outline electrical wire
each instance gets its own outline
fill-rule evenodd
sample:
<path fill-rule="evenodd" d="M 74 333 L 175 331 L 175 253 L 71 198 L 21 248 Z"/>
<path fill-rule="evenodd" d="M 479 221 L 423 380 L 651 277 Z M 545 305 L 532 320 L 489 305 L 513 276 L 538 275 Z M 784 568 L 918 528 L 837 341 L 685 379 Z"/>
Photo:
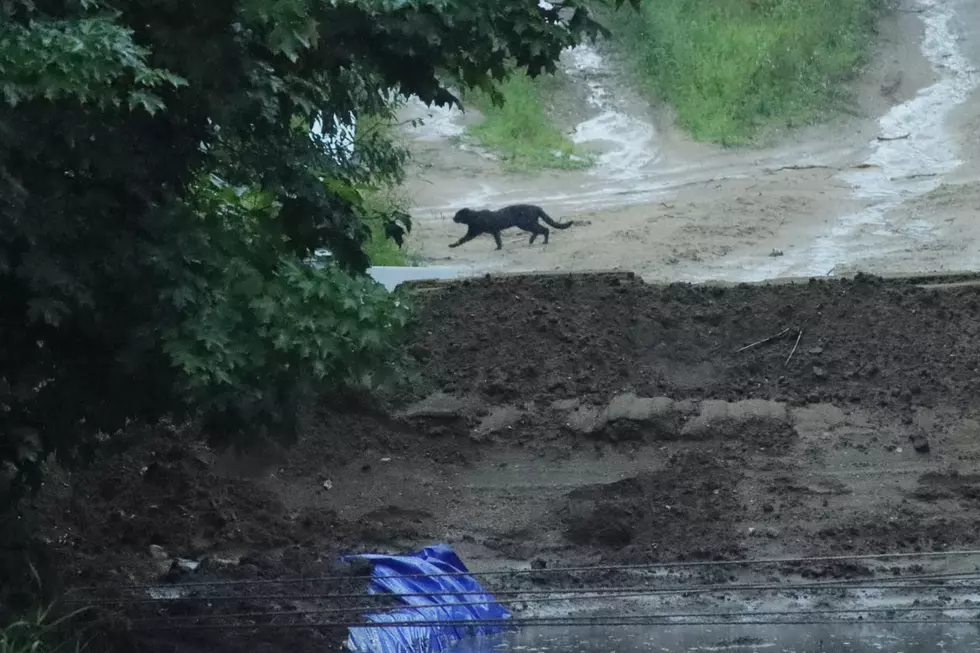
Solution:
<path fill-rule="evenodd" d="M 755 617 L 762 616 L 793 616 L 817 614 L 842 614 L 948 612 L 975 611 L 980 616 L 980 606 L 974 605 L 961 607 L 941 606 L 924 606 L 905 605 L 896 607 L 823 609 L 780 611 L 753 611 L 749 612 L 725 611 L 694 613 L 668 613 L 645 615 L 638 615 L 634 618 L 668 619 L 681 618 Z M 200 615 L 185 615 L 136 619 L 130 622 L 134 624 L 184 622 L 208 619 L 245 619 L 287 617 L 332 614 L 356 614 L 366 610 L 362 608 L 330 608 L 289 611 L 248 612 L 240 613 Z M 422 606 L 397 606 L 371 610 L 372 614 L 406 611 L 410 612 L 415 609 L 451 609 L 488 604 L 485 602 L 437 604 Z M 523 601 L 527 603 L 555 602 L 565 600 L 550 597 Z M 632 598 L 643 595 L 624 594 L 612 598 Z"/>
<path fill-rule="evenodd" d="M 301 600 L 386 598 L 451 596 L 456 597 L 486 597 L 489 601 L 494 596 L 537 596 L 561 594 L 582 594 L 591 593 L 603 595 L 627 592 L 639 592 L 638 587 L 623 586 L 607 588 L 573 588 L 526 590 L 419 592 L 387 594 L 344 593 L 194 596 L 159 598 L 143 597 L 112 598 L 64 601 L 68 604 L 95 604 L 162 603 L 182 601 L 214 602 L 218 601 Z M 956 574 L 936 574 L 879 580 L 858 579 L 804 583 L 768 584 L 722 584 L 695 586 L 647 588 L 641 591 L 645 595 L 687 595 L 720 592 L 812 590 L 895 589 L 950 589 L 948 584 L 929 584 L 928 581 L 980 581 L 980 574 L 963 572 Z M 960 589 L 980 589 L 980 584 L 969 584 L 955 585 Z M 926 583 L 908 583 L 917 579 Z"/>
<path fill-rule="evenodd" d="M 325 622 L 272 624 L 198 624 L 182 626 L 163 625 L 139 630 L 155 631 L 237 630 L 292 629 L 400 628 L 405 627 L 459 627 L 464 628 L 487 627 L 515 628 L 520 627 L 557 627 L 634 626 L 661 626 L 670 627 L 718 625 L 738 626 L 823 625 L 866 625 L 870 624 L 913 625 L 961 624 L 966 625 L 978 625 L 980 619 L 910 619 L 894 620 L 890 619 L 818 620 L 716 620 L 673 623 L 662 620 L 645 620 L 616 617 L 607 619 L 597 618 L 579 620 L 572 618 L 547 618 L 486 621 L 415 621 L 370 623 L 360 622 Z"/>
<path fill-rule="evenodd" d="M 875 554 L 793 557 L 729 560 L 674 562 L 625 565 L 607 565 L 534 569 L 498 570 L 478 572 L 446 572 L 431 574 L 409 574 L 387 576 L 393 579 L 408 579 L 470 576 L 475 577 L 487 577 L 536 574 L 587 573 L 622 571 L 638 571 L 645 570 L 699 568 L 725 566 L 748 566 L 778 564 L 799 564 L 866 560 L 911 559 L 947 557 L 980 556 L 980 550 L 956 550 L 941 552 L 884 553 Z M 241 585 L 284 584 L 337 581 L 371 580 L 372 576 L 345 576 L 341 575 L 280 579 L 205 581 L 193 581 L 181 584 L 185 586 L 209 586 L 213 587 Z M 112 587 L 92 586 L 69 588 L 69 592 L 116 590 L 143 590 L 157 585 L 133 584 Z"/>

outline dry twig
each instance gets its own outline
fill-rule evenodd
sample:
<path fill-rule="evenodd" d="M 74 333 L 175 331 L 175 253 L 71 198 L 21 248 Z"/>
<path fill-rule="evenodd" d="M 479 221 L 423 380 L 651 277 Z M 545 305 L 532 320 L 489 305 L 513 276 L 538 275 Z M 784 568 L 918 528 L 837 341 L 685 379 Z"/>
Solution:
<path fill-rule="evenodd" d="M 750 348 L 760 345 L 780 337 L 789 331 L 791 329 L 787 328 L 782 331 L 776 334 L 755 342 L 749 344 L 735 351 L 735 353 L 739 353 Z"/>
<path fill-rule="evenodd" d="M 799 330 L 797 339 L 784 365 L 788 365 L 790 361 L 795 353 L 797 349 L 803 334 L 803 330 L 802 325 Z"/>

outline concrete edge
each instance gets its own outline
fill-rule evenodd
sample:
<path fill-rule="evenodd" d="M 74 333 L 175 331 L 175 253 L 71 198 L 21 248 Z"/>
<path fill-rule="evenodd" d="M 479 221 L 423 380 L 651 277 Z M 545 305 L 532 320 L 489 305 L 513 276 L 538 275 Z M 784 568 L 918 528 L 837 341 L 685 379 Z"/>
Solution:
<path fill-rule="evenodd" d="M 692 285 L 722 287 L 733 287 L 743 285 L 785 285 L 809 283 L 813 280 L 819 281 L 850 280 L 865 273 L 857 272 L 853 274 L 815 277 L 781 277 L 755 282 L 706 281 L 702 282 L 647 282 L 634 272 L 603 269 L 593 270 L 524 272 L 501 272 L 449 279 L 436 279 L 407 281 L 400 285 L 417 292 L 431 292 L 473 279 L 494 280 L 505 280 L 526 278 L 563 277 L 571 279 L 586 277 L 591 278 L 617 279 L 630 283 L 642 283 L 654 286 L 664 286 L 676 283 L 688 283 Z M 980 285 L 980 272 L 966 271 L 949 272 L 905 273 L 888 273 L 868 275 L 895 284 L 905 284 L 934 289 L 965 287 Z"/>

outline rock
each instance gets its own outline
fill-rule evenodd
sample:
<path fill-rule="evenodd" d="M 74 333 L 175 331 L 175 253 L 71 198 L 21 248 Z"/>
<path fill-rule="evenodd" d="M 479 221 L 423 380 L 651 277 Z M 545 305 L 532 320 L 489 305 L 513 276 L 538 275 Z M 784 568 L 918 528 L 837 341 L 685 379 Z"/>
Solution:
<path fill-rule="evenodd" d="M 501 406 L 492 408 L 488 414 L 483 418 L 478 426 L 474 429 L 471 437 L 476 441 L 483 441 L 488 435 L 509 429 L 519 422 L 524 415 L 524 412 L 512 406 Z"/>
<path fill-rule="evenodd" d="M 169 558 L 168 554 L 162 546 L 156 545 L 149 545 L 149 553 L 152 558 L 156 560 L 165 560 Z"/>
<path fill-rule="evenodd" d="M 532 561 L 530 565 L 532 570 L 539 570 L 547 568 L 547 564 L 545 560 L 539 558 Z"/>
<path fill-rule="evenodd" d="M 812 355 L 819 355 L 823 353 L 823 348 L 818 346 L 809 348 L 808 353 Z"/>
<path fill-rule="evenodd" d="M 550 406 L 551 410 L 568 411 L 577 409 L 581 404 L 581 399 L 577 398 L 555 400 Z"/>
<path fill-rule="evenodd" d="M 916 452 L 921 453 L 929 453 L 931 449 L 929 439 L 923 435 L 915 435 L 910 438 L 912 443 L 912 445 Z"/>
<path fill-rule="evenodd" d="M 846 417 L 844 411 L 832 404 L 824 403 L 818 403 L 791 409 L 791 419 L 798 433 L 802 436 L 818 436 L 845 423 Z"/>
<path fill-rule="evenodd" d="M 813 366 L 813 373 L 816 378 L 822 380 L 827 378 L 828 374 L 824 368 L 819 366 Z"/>
<path fill-rule="evenodd" d="M 681 432 L 682 437 L 693 439 L 705 439 L 716 437 L 752 441 L 767 446 L 778 444 L 792 434 L 786 405 L 772 401 L 752 399 L 730 403 L 718 400 L 707 400 L 702 402 L 700 414 L 686 422 Z"/>
<path fill-rule="evenodd" d="M 605 411 L 606 421 L 613 422 L 621 420 L 642 421 L 650 421 L 667 416 L 672 413 L 673 403 L 671 399 L 664 397 L 647 398 L 639 397 L 632 393 L 618 395 L 612 399 Z"/>
<path fill-rule="evenodd" d="M 674 401 L 666 397 L 639 397 L 631 392 L 615 396 L 603 412 L 603 418 L 611 430 L 610 435 L 613 439 L 645 439 L 649 438 L 662 439 L 671 439 L 676 438 L 680 430 L 682 414 L 674 409 Z"/>
<path fill-rule="evenodd" d="M 604 414 L 594 407 L 588 406 L 581 406 L 576 410 L 569 414 L 566 424 L 567 427 L 576 432 L 586 435 L 590 435 L 602 429 L 605 425 L 605 419 Z"/>
<path fill-rule="evenodd" d="M 680 400 L 674 401 L 672 408 L 677 413 L 682 416 L 687 416 L 696 415 L 699 411 L 699 402 L 693 400 L 687 399 L 685 400 Z"/>
<path fill-rule="evenodd" d="M 407 407 L 401 413 L 401 417 L 408 418 L 449 418 L 462 417 L 475 409 L 475 402 L 470 399 L 461 398 L 441 392 L 436 392 L 423 400 Z"/>
<path fill-rule="evenodd" d="M 321 485 L 323 489 L 328 491 L 333 489 L 333 484 L 331 480 L 328 479 L 323 481 L 322 485 Z"/>
<path fill-rule="evenodd" d="M 185 572 L 192 572 L 196 570 L 200 567 L 200 562 L 194 560 L 179 558 L 173 562 L 172 569 Z"/>

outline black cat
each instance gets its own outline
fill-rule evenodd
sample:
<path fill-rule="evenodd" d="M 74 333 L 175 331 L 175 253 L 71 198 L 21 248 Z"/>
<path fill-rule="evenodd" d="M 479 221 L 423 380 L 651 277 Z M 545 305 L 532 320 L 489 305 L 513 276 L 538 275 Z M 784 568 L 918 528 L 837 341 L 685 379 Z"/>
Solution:
<path fill-rule="evenodd" d="M 538 222 L 539 217 L 544 223 L 558 229 L 565 229 L 573 225 L 573 222 L 559 223 L 553 220 L 540 206 L 521 204 L 508 206 L 495 210 L 474 210 L 466 208 L 459 210 L 453 218 L 454 222 L 467 225 L 468 229 L 467 233 L 449 247 L 457 247 L 483 234 L 491 234 L 495 239 L 498 251 L 502 248 L 501 233 L 505 229 L 516 227 L 531 233 L 529 244 L 533 244 L 538 235 L 544 235 L 544 243 L 548 244 L 549 230 Z"/>

